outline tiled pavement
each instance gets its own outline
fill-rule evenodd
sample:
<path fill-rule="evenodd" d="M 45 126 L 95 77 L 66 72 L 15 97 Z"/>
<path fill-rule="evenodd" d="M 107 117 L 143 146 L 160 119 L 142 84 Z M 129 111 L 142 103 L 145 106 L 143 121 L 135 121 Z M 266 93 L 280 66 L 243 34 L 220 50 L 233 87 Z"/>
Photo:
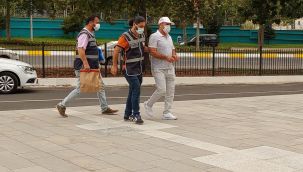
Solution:
<path fill-rule="evenodd" d="M 141 126 L 122 121 L 122 116 L 107 116 L 101 115 L 97 106 L 68 108 L 69 118 L 61 118 L 54 109 L 44 109 L 9 111 L 0 111 L 0 172 L 105 172 L 172 172 L 226 172 L 230 171 L 239 172 L 303 172 L 303 108 L 302 103 L 303 95 L 284 95 L 282 96 L 273 96 L 221 99 L 175 102 L 174 107 L 174 112 L 180 119 L 176 121 L 163 121 L 160 116 L 163 103 L 156 104 L 154 108 L 157 115 L 152 120 L 145 120 L 145 124 Z M 111 105 L 122 112 L 124 105 Z"/>

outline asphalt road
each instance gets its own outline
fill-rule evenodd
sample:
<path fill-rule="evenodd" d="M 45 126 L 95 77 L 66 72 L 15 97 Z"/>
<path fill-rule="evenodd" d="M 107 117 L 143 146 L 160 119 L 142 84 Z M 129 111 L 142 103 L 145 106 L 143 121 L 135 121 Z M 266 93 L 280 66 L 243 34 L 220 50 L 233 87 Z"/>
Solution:
<path fill-rule="evenodd" d="M 270 85 L 208 85 L 186 86 L 176 86 L 176 92 L 175 101 L 210 99 L 241 97 L 248 97 L 259 96 L 276 95 L 299 94 L 303 94 L 303 83 L 296 83 L 294 84 Z M 49 108 L 53 107 L 73 89 L 71 88 L 28 88 L 20 91 L 18 93 L 10 95 L 0 95 L 0 111 L 30 109 L 34 109 Z M 126 87 L 107 87 L 106 90 L 108 102 L 110 105 L 114 106 L 114 104 L 125 104 L 128 88 Z M 69 105 L 72 106 L 82 106 L 97 105 L 98 102 L 96 94 L 83 94 Z M 154 90 L 154 87 L 142 87 L 141 102 L 145 101 L 151 95 Z"/>

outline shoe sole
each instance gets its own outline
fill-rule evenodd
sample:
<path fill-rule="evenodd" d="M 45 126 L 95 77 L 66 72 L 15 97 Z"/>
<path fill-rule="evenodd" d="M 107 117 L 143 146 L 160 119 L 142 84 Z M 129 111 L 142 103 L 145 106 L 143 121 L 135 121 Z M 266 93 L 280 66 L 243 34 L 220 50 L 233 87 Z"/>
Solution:
<path fill-rule="evenodd" d="M 164 118 L 166 117 L 162 118 L 164 120 L 177 120 L 179 118 Z"/>
<path fill-rule="evenodd" d="M 107 115 L 118 115 L 116 113 L 119 111 L 114 111 L 112 112 L 108 113 L 110 112 L 102 112 L 102 114 Z"/>
<path fill-rule="evenodd" d="M 143 125 L 144 123 L 145 122 L 139 123 L 135 122 L 135 124 L 139 125 Z"/>

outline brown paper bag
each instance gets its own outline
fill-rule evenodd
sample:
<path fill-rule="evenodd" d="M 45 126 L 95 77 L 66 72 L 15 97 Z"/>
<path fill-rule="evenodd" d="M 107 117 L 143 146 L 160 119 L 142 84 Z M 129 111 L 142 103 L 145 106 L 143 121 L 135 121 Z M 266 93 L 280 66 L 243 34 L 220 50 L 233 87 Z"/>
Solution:
<path fill-rule="evenodd" d="M 80 70 L 80 92 L 83 93 L 91 93 L 95 92 L 95 93 L 99 91 L 100 90 L 102 86 L 100 80 L 101 82 L 100 70 L 98 69 L 92 69 L 88 70 Z"/>

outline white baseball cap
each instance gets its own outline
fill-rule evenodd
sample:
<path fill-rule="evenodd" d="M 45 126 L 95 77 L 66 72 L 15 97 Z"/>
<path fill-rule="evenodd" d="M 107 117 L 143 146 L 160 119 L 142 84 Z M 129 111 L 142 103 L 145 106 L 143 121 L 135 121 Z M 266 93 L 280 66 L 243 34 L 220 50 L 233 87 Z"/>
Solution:
<path fill-rule="evenodd" d="M 167 17 L 161 17 L 158 22 L 158 24 L 165 23 L 169 23 L 173 25 L 175 23 L 171 22 L 171 20 Z"/>

